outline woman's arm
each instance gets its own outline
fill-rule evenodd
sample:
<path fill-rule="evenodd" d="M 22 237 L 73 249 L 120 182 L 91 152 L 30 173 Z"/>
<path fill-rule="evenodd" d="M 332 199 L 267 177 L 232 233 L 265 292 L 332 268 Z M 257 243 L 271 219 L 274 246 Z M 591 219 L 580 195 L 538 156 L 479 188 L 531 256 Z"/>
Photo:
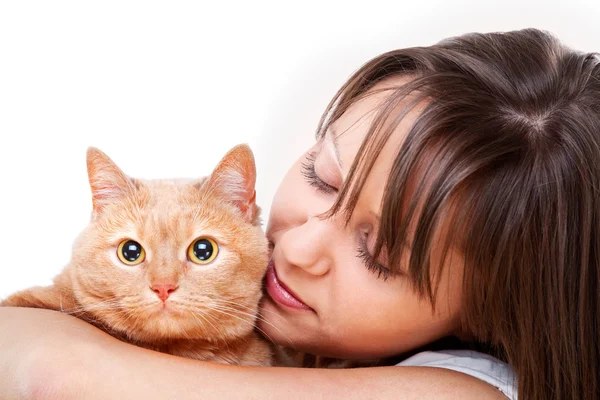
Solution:
<path fill-rule="evenodd" d="M 411 367 L 392 367 L 339 370 L 244 367 L 229 366 L 190 360 L 154 352 L 123 343 L 78 319 L 52 311 L 20 308 L 0 308 L 0 387 L 4 398 L 111 399 L 115 398 L 174 399 L 200 399 L 245 398 L 289 400 L 298 398 L 391 399 L 482 399 L 505 398 L 498 390 L 475 378 L 451 370 Z"/>

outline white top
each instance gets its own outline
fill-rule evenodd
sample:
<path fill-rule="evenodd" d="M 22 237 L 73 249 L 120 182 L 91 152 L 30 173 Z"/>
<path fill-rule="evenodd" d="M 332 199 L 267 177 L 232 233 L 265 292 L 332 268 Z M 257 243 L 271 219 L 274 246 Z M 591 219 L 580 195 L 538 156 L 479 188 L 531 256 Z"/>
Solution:
<path fill-rule="evenodd" d="M 517 400 L 518 391 L 517 388 L 517 376 L 513 369 L 506 363 L 487 354 L 469 350 L 444 350 L 442 351 L 427 351 L 419 353 L 406 359 L 397 365 L 402 366 L 413 366 L 436 367 L 449 369 L 470 375 L 486 382 L 499 389 L 509 400 Z"/>

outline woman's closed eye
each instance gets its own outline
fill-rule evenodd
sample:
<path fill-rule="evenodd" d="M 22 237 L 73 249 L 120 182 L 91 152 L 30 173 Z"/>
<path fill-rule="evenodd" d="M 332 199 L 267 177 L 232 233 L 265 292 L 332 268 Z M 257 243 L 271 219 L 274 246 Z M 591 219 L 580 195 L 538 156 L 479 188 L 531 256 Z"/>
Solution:
<path fill-rule="evenodd" d="M 315 169 L 316 154 L 313 152 L 306 154 L 305 160 L 301 163 L 302 169 L 302 174 L 308 182 L 310 186 L 314 187 L 317 191 L 327 194 L 338 193 L 338 188 L 332 185 L 319 177 Z"/>
<path fill-rule="evenodd" d="M 359 242 L 359 246 L 357 250 L 357 255 L 363 262 L 369 271 L 370 271 L 377 275 L 377 278 L 381 278 L 385 281 L 391 276 L 391 272 L 389 268 L 386 267 L 373 258 L 372 254 L 369 252 L 367 244 L 367 237 L 364 235 L 360 235 L 358 240 Z"/>
<path fill-rule="evenodd" d="M 310 186 L 314 187 L 319 192 L 327 194 L 333 194 L 338 192 L 338 188 L 327 182 L 318 175 L 315 166 L 317 156 L 316 152 L 310 152 L 305 156 L 305 160 L 301 163 L 302 169 L 302 174 Z M 381 263 L 374 259 L 368 249 L 367 242 L 367 237 L 364 235 L 360 235 L 358 239 L 357 257 L 362 260 L 367 269 L 377 275 L 377 278 L 381 278 L 385 281 L 391 276 L 391 272 L 389 268 L 385 267 Z"/>

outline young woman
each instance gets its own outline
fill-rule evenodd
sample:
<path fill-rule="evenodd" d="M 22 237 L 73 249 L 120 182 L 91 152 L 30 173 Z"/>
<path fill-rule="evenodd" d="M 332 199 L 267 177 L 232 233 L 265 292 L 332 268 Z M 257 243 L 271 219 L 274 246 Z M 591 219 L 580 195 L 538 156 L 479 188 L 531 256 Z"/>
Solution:
<path fill-rule="evenodd" d="M 119 342 L 79 320 L 50 311 L 26 309 L 0 309 L 3 328 L 0 332 L 0 386 L 8 398 L 308 398 L 445 398 L 600 399 L 599 294 L 600 233 L 600 67 L 598 56 L 572 51 L 542 31 L 526 30 L 501 34 L 473 34 L 447 40 L 431 47 L 394 50 L 367 63 L 344 85 L 328 107 L 318 129 L 316 144 L 291 167 L 274 200 L 267 230 L 272 249 L 260 327 L 274 341 L 317 356 L 352 359 L 397 358 L 384 367 L 340 369 L 247 368 L 201 363 L 149 351 Z"/>

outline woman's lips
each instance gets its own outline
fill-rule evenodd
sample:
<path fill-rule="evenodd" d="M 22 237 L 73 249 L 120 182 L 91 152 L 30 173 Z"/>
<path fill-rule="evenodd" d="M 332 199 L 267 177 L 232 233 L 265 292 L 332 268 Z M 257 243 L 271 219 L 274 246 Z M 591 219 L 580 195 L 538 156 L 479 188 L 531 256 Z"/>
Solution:
<path fill-rule="evenodd" d="M 266 275 L 266 289 L 270 297 L 277 303 L 291 308 L 305 310 L 313 310 L 304 303 L 279 280 L 275 268 L 274 261 L 270 261 Z"/>

